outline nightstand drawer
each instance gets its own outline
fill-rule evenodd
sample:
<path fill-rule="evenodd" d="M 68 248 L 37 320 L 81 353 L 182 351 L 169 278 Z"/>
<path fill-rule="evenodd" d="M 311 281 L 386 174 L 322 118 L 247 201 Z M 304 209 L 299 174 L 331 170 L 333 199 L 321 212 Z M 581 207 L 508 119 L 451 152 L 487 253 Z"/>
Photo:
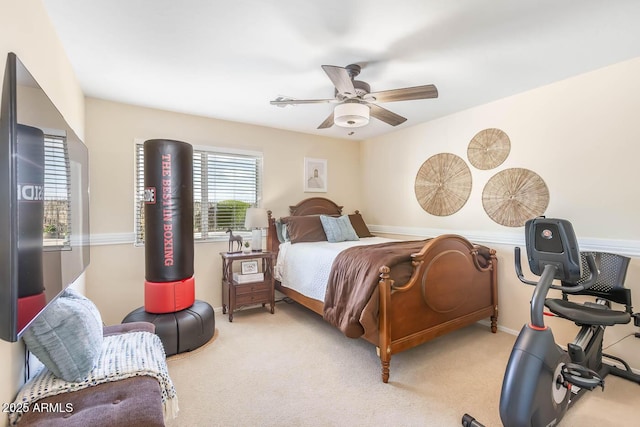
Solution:
<path fill-rule="evenodd" d="M 236 294 L 238 297 L 241 295 L 264 291 L 269 291 L 271 288 L 270 283 L 264 282 L 253 282 L 255 283 L 237 284 L 235 286 Z"/>
<path fill-rule="evenodd" d="M 236 296 L 236 302 L 235 300 L 237 306 L 251 304 L 266 303 L 271 301 L 271 296 L 269 291 L 268 291 L 254 292 L 256 293 L 238 294 Z"/>

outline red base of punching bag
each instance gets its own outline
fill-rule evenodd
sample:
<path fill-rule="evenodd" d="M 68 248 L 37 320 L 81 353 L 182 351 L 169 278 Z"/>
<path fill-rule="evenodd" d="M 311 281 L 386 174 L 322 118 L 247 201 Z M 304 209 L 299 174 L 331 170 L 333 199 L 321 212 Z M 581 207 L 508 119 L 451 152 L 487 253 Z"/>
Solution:
<path fill-rule="evenodd" d="M 180 281 L 168 282 L 153 282 L 145 281 L 145 287 L 144 308 L 146 312 L 156 314 L 171 313 L 186 309 L 194 304 L 195 298 L 194 276 Z"/>
<path fill-rule="evenodd" d="M 18 320 L 17 318 L 18 326 L 18 331 L 21 331 L 27 324 L 30 321 L 46 306 L 47 300 L 44 292 L 41 293 L 25 297 L 18 298 L 17 306 Z"/>

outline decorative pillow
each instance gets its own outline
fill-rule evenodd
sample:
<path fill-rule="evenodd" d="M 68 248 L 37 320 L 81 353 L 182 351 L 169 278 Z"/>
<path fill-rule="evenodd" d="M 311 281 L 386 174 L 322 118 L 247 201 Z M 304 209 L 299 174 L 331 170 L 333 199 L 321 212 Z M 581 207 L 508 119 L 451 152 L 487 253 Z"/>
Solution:
<path fill-rule="evenodd" d="M 313 216 L 295 216 L 285 217 L 281 219 L 284 224 L 286 224 L 286 231 L 289 239 L 292 243 L 307 242 L 326 241 L 327 238 L 319 216 L 315 215 Z"/>
<path fill-rule="evenodd" d="M 27 329 L 22 336 L 28 349 L 32 353 L 56 376 L 66 381 L 77 382 L 87 375 L 92 369 L 101 352 L 103 337 L 103 326 L 100 314 L 94 303 L 73 289 L 68 289 L 57 298 Z"/>
<path fill-rule="evenodd" d="M 352 241 L 359 240 L 359 238 L 351 224 L 349 217 L 345 215 L 336 218 L 324 215 L 320 215 L 320 219 L 322 224 L 328 241 L 332 243 L 346 241 Z"/>
<path fill-rule="evenodd" d="M 280 243 L 284 243 L 288 241 L 289 239 L 287 232 L 287 226 L 279 219 L 275 221 L 276 230 L 276 234 L 278 239 Z"/>
<path fill-rule="evenodd" d="M 359 238 L 368 237 L 375 237 L 371 233 L 364 221 L 360 213 L 356 211 L 356 213 L 348 215 L 351 223 Z"/>

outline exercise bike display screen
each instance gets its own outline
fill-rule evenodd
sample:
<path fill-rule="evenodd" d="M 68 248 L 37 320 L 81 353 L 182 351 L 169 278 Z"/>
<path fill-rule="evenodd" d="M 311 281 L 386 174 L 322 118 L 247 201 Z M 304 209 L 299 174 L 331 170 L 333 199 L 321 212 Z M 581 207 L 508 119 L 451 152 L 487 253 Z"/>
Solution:
<path fill-rule="evenodd" d="M 530 269 L 536 275 L 541 275 L 545 266 L 550 264 L 556 266 L 555 278 L 563 281 L 574 282 L 580 278 L 580 256 L 576 237 L 571 222 L 561 219 L 539 217 L 528 221 L 525 225 L 527 252 Z"/>
<path fill-rule="evenodd" d="M 535 246 L 536 250 L 545 252 L 556 253 L 563 253 L 563 248 L 561 240 L 557 237 L 559 237 L 558 225 L 554 224 L 536 224 L 536 228 L 535 232 L 536 236 L 535 241 Z"/>

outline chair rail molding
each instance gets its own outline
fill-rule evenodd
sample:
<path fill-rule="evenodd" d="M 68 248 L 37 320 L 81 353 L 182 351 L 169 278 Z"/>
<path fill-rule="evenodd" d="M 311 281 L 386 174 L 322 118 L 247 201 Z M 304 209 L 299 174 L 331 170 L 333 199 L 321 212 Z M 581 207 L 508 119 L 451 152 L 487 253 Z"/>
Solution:
<path fill-rule="evenodd" d="M 500 245 L 525 246 L 524 233 L 495 232 L 489 232 L 481 230 L 466 230 L 462 232 L 457 230 L 400 226 L 368 224 L 368 228 L 373 232 L 378 233 L 425 238 L 435 237 L 444 234 L 460 234 L 470 241 L 490 245 Z M 590 238 L 578 238 L 581 251 L 597 251 L 614 253 L 631 257 L 640 257 L 640 240 L 633 240 Z M 90 239 L 90 246 L 135 244 L 135 232 L 127 233 L 109 233 L 91 234 Z M 227 240 L 222 237 L 205 241 L 195 241 L 198 243 Z"/>
<path fill-rule="evenodd" d="M 470 241 L 490 245 L 500 245 L 523 246 L 525 245 L 524 233 L 494 232 L 490 232 L 479 230 L 465 230 L 461 232 L 460 230 L 425 228 L 419 227 L 396 226 L 369 224 L 368 227 L 373 233 L 379 233 L 426 238 L 435 237 L 444 234 L 457 234 L 462 235 Z M 578 239 L 581 251 L 597 251 L 614 253 L 631 257 L 640 257 L 640 240 L 607 239 L 586 237 Z"/>

